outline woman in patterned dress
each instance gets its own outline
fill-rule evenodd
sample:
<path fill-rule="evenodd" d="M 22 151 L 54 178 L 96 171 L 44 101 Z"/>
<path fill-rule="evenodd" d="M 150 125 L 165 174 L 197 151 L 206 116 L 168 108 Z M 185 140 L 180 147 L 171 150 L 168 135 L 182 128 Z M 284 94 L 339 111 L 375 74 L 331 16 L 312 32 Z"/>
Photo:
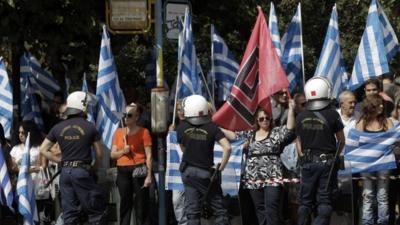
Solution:
<path fill-rule="evenodd" d="M 242 175 L 242 187 L 249 190 L 252 199 L 256 210 L 259 225 L 278 225 L 283 224 L 279 210 L 279 206 L 282 189 L 282 176 L 283 165 L 280 158 L 280 155 L 284 147 L 292 142 L 295 138 L 294 131 L 295 121 L 294 110 L 295 104 L 293 100 L 289 101 L 289 109 L 287 123 L 279 127 L 273 127 L 272 115 L 261 108 L 257 110 L 255 118 L 255 131 L 244 133 L 235 137 L 244 136 L 249 140 L 249 146 L 247 151 L 245 168 Z"/>

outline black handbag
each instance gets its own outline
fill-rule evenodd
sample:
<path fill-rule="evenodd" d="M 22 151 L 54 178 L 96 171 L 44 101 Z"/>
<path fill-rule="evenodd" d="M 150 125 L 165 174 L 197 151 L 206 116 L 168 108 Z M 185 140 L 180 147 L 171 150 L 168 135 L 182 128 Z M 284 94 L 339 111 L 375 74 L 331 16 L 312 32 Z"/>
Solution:
<path fill-rule="evenodd" d="M 140 164 L 136 166 L 135 166 L 132 172 L 132 177 L 135 178 L 142 178 L 147 176 L 147 167 L 145 163 L 141 164 Z"/>

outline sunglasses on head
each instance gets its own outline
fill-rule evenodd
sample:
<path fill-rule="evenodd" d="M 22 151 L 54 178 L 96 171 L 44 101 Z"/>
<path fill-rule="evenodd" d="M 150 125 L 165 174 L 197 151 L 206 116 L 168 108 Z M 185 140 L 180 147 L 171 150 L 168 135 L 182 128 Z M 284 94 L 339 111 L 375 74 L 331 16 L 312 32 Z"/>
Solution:
<path fill-rule="evenodd" d="M 258 120 L 259 122 L 268 121 L 271 119 L 268 117 L 259 117 Z"/>
<path fill-rule="evenodd" d="M 133 114 L 129 113 L 124 113 L 123 116 L 125 118 L 129 118 L 133 117 Z"/>

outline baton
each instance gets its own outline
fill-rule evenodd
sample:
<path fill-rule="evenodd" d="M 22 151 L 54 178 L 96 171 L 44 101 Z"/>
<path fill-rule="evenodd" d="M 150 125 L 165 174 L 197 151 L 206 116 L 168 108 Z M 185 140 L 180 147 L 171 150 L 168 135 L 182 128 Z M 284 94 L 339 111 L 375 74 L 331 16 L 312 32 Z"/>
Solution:
<path fill-rule="evenodd" d="M 330 169 L 327 182 L 326 186 L 325 191 L 328 191 L 329 187 L 331 182 L 332 174 L 337 163 L 338 157 L 339 157 L 339 153 L 341 142 L 342 141 L 338 141 L 335 154 L 333 163 L 332 164 L 330 168 Z"/>
<path fill-rule="evenodd" d="M 207 190 L 204 196 L 203 197 L 202 202 L 203 214 L 204 218 L 209 218 L 210 211 L 208 206 L 208 202 L 211 189 L 218 177 L 218 173 L 220 173 L 219 169 L 221 164 L 219 163 L 218 163 L 215 170 L 212 175 L 210 179 L 210 182 L 207 188 Z"/>
<path fill-rule="evenodd" d="M 52 176 L 50 179 L 45 185 L 46 188 L 52 183 L 57 176 L 61 173 L 61 169 L 59 170 L 53 175 Z"/>

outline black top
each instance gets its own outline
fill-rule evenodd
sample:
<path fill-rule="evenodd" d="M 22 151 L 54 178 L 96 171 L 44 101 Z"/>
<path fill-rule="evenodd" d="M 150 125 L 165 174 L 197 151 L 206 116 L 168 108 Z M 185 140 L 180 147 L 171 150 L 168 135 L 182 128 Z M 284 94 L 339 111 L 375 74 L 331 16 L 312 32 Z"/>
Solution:
<path fill-rule="evenodd" d="M 311 149 L 313 154 L 331 153 L 335 153 L 336 147 L 336 142 L 335 133 L 343 129 L 344 127 L 341 120 L 340 116 L 336 110 L 328 108 L 318 111 L 325 119 L 329 126 L 329 127 L 311 111 L 307 110 L 299 114 L 296 118 L 296 135 L 300 137 L 301 142 L 303 150 L 307 149 Z"/>
<path fill-rule="evenodd" d="M 94 125 L 85 119 L 81 117 L 75 117 L 70 119 L 63 121 L 54 126 L 50 131 L 46 138 L 52 142 L 58 142 L 61 150 L 62 157 L 62 161 L 73 161 L 77 160 L 82 161 L 89 163 L 92 161 L 91 152 L 91 147 L 94 142 L 100 140 L 100 137 Z"/>
<path fill-rule="evenodd" d="M 177 128 L 177 141 L 185 147 L 185 151 L 183 155 L 182 161 L 186 162 L 190 165 L 208 169 L 213 166 L 214 152 L 214 145 L 215 141 L 218 141 L 225 137 L 221 130 L 217 126 L 217 125 L 211 122 L 206 124 L 196 126 L 189 123 L 185 121 L 181 121 Z"/>

